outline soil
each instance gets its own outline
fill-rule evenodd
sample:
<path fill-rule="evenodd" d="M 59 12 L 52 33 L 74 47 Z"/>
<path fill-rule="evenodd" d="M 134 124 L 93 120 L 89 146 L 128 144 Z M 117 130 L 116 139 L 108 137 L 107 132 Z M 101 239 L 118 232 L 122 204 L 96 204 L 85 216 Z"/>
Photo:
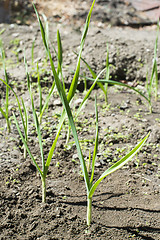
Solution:
<path fill-rule="evenodd" d="M 42 203 L 41 180 L 30 158 L 24 159 L 22 144 L 12 117 L 13 111 L 20 121 L 15 98 L 10 91 L 9 106 L 11 123 L 11 134 L 7 133 L 5 118 L 0 115 L 0 173 L 0 240 L 12 239 L 21 240 L 98 239 L 125 240 L 129 239 L 140 240 L 160 240 L 160 234 L 160 114 L 160 93 L 158 89 L 158 99 L 155 101 L 153 92 L 152 97 L 153 112 L 150 113 L 147 101 L 132 90 L 123 87 L 109 86 L 108 91 L 108 104 L 106 104 L 103 92 L 97 87 L 92 93 L 85 107 L 77 119 L 76 124 L 85 159 L 89 156 L 89 148 L 93 153 L 95 132 L 95 120 L 94 99 L 97 94 L 99 118 L 99 147 L 94 180 L 98 179 L 101 173 L 124 155 L 132 148 L 150 131 L 150 136 L 146 144 L 132 161 L 124 167 L 102 181 L 93 197 L 92 227 L 86 227 L 86 191 L 82 173 L 75 145 L 71 134 L 69 142 L 66 143 L 68 124 L 66 120 L 53 156 L 47 177 L 47 196 L 46 203 Z M 103 1 L 98 1 L 95 6 L 83 52 L 83 56 L 97 74 L 105 67 L 107 43 L 109 47 L 111 79 L 135 86 L 147 96 L 145 79 L 147 71 L 151 76 L 152 62 L 154 55 L 154 47 L 156 36 L 156 25 L 136 29 L 128 26 L 119 26 L 118 22 L 104 21 L 99 19 L 98 13 Z M 38 110 L 39 104 L 37 85 L 37 62 L 39 62 L 40 75 L 44 100 L 51 86 L 53 80 L 49 64 L 46 60 L 46 56 L 40 34 L 39 27 L 36 20 L 27 25 L 7 24 L 0 24 L 0 30 L 4 29 L 1 36 L 6 55 L 7 72 L 9 76 L 9 82 L 19 97 L 23 97 L 29 113 L 29 146 L 40 165 L 40 152 L 34 126 L 23 58 L 25 48 L 34 94 L 35 105 Z M 50 40 L 56 47 L 56 32 L 58 27 L 61 35 L 63 47 L 63 57 L 64 77 L 67 89 L 71 82 L 76 65 L 76 56 L 73 51 L 78 51 L 86 13 L 83 14 L 79 13 L 79 19 L 73 16 L 68 19 L 49 16 L 50 34 Z M 55 138 L 56 128 L 62 108 L 57 92 L 55 90 L 44 115 L 41 126 L 45 159 Z M 84 83 L 85 76 L 91 76 L 83 63 L 81 65 L 80 80 L 75 98 L 72 105 L 75 111 L 85 94 Z M 1 89 L 0 98 L 2 107 L 5 101 L 5 86 L 0 82 Z M 0 60 L 0 77 L 4 78 L 2 65 Z M 158 50 L 157 62 L 159 75 L 160 54 Z M 31 52 L 34 39 L 34 58 Z M 137 18 L 141 19 L 141 13 L 136 12 Z M 92 1 L 87 1 L 85 6 L 89 6 Z M 122 4 L 122 1 L 115 1 L 115 4 Z M 130 11 L 126 10 L 126 17 Z M 89 81 L 87 87 L 91 85 Z"/>

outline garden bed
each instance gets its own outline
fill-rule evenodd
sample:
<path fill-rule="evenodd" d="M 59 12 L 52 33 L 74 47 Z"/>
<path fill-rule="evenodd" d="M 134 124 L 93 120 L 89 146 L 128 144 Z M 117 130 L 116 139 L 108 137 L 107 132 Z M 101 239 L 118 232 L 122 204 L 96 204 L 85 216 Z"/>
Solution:
<path fill-rule="evenodd" d="M 150 113 L 147 101 L 130 89 L 114 86 L 109 86 L 108 93 L 108 104 L 106 104 L 103 93 L 98 87 L 93 91 L 85 107 L 77 119 L 76 124 L 85 159 L 89 156 L 89 149 L 93 152 L 95 133 L 95 126 L 94 99 L 97 94 L 99 118 L 99 148 L 95 172 L 95 180 L 112 164 L 130 150 L 150 131 L 150 136 L 145 145 L 132 161 L 121 169 L 104 179 L 93 197 L 93 212 L 91 228 L 86 225 L 86 191 L 82 172 L 72 134 L 66 144 L 68 120 L 65 121 L 47 177 L 47 192 L 46 203 L 42 203 L 41 180 L 35 167 L 30 158 L 24 159 L 22 144 L 12 117 L 11 134 L 7 133 L 5 120 L 1 115 L 0 124 L 0 147 L 1 151 L 0 178 L 0 216 L 1 220 L 0 227 L 0 240 L 12 239 L 29 240 L 34 239 L 38 240 L 69 239 L 110 239 L 114 240 L 131 239 L 141 240 L 148 239 L 160 240 L 160 206 L 159 202 L 160 192 L 160 106 L 159 89 L 157 102 L 152 95 L 153 112 Z M 111 27 L 99 24 L 95 21 L 91 23 L 82 56 L 88 61 L 96 73 L 104 68 L 107 51 L 106 45 L 108 42 L 110 57 L 110 72 L 112 79 L 135 86 L 147 96 L 145 79 L 147 71 L 151 74 L 152 62 L 154 55 L 154 47 L 156 36 L 156 26 L 137 30 L 129 28 Z M 31 113 L 31 105 L 27 85 L 25 69 L 23 61 L 24 47 L 25 47 L 29 70 L 34 91 L 35 104 L 37 108 L 39 104 L 37 94 L 36 62 L 39 61 L 40 76 L 42 83 L 43 101 L 52 84 L 53 79 L 49 65 L 46 61 L 38 24 L 35 23 L 29 26 L 24 26 L 1 24 L 1 29 L 6 28 L 1 36 L 6 54 L 9 82 L 19 97 L 23 97 L 30 116 L 29 121 L 29 145 L 34 156 L 40 160 L 40 153 Z M 76 65 L 76 56 L 72 51 L 78 51 L 81 37 L 81 26 L 50 23 L 50 39 L 56 46 L 56 28 L 60 29 L 63 47 L 63 60 L 64 72 L 66 87 L 70 85 Z M 56 128 L 62 108 L 57 92 L 54 91 L 44 115 L 42 122 L 42 133 L 45 158 L 47 156 L 56 133 Z M 75 110 L 84 96 L 84 76 L 89 74 L 84 64 L 82 64 L 80 81 L 78 85 L 78 90 L 74 98 Z M 19 119 L 14 95 L 10 92 L 9 100 L 10 104 L 10 114 L 14 111 Z M 5 87 L 1 82 L 1 105 L 4 105 L 5 93 Z M 34 58 L 31 50 L 35 39 Z M 0 76 L 4 78 L 3 71 L 1 67 Z M 157 62 L 159 67 L 159 53 Z"/>

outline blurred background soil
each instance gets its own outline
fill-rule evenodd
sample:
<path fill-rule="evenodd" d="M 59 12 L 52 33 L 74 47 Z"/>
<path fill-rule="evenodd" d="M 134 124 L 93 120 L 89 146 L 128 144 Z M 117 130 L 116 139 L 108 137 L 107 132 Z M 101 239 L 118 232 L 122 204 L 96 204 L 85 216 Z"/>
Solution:
<path fill-rule="evenodd" d="M 9 23 L 26 24 L 30 25 L 34 21 L 35 17 L 34 11 L 32 5 L 33 1 L 39 12 L 42 13 L 42 12 L 49 18 L 54 18 L 55 21 L 69 23 L 73 22 L 74 24 L 79 22 L 81 18 L 85 19 L 85 17 L 92 2 L 92 0 L 86 0 L 88 1 L 80 0 L 33 0 L 35 1 L 27 0 L 0 0 L 0 23 L 5 22 Z M 160 16 L 160 0 L 154 0 L 153 1 L 147 0 L 97 0 L 94 8 L 93 19 L 94 21 L 98 21 L 104 23 L 108 23 L 114 26 L 125 26 L 138 27 L 155 24 Z"/>

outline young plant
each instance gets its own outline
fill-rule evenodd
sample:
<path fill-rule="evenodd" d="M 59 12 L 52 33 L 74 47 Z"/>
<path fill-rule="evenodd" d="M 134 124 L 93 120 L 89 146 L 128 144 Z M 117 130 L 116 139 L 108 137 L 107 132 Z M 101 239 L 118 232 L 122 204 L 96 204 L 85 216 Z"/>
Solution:
<path fill-rule="evenodd" d="M 24 134 L 24 138 L 26 143 L 28 143 L 28 114 L 23 98 L 21 98 L 23 108 L 22 109 L 21 111 L 20 108 L 20 104 L 18 104 L 19 109 L 19 113 L 20 111 L 21 113 L 23 109 L 24 114 L 24 118 L 22 114 L 23 113 L 19 114 L 21 115 L 22 125 L 23 123 Z M 24 159 L 28 158 L 27 157 L 27 150 L 24 144 Z M 17 98 L 18 100 L 18 97 Z"/>
<path fill-rule="evenodd" d="M 24 135 L 25 142 L 27 143 L 28 139 L 28 114 L 23 98 L 21 98 L 22 106 L 22 108 L 20 102 L 17 95 L 14 90 L 13 90 L 11 86 L 8 85 L 8 83 L 5 83 L 7 82 L 1 79 L 0 80 L 0 81 L 4 83 L 8 89 L 10 89 L 13 93 L 17 101 L 18 107 L 18 108 L 20 115 L 21 119 L 24 132 L 23 136 Z M 27 156 L 27 150 L 24 144 L 24 156 L 25 160 Z M 23 113 L 24 111 L 24 115 L 23 117 Z M 15 119 L 15 116 L 14 117 Z"/>
<path fill-rule="evenodd" d="M 93 183 L 94 172 L 96 159 L 97 155 L 98 145 L 98 114 L 96 101 L 95 100 L 96 118 L 96 134 L 94 150 L 92 160 L 91 172 L 91 176 L 89 179 L 89 175 L 87 169 L 87 168 L 80 145 L 77 132 L 73 118 L 71 109 L 69 103 L 70 105 L 70 100 L 71 100 L 76 89 L 77 84 L 76 83 L 75 85 L 77 73 L 79 76 L 79 71 L 75 74 L 72 82 L 71 85 L 68 95 L 66 95 L 64 88 L 55 69 L 55 68 L 51 55 L 48 45 L 46 44 L 44 31 L 43 26 L 40 19 L 39 18 L 38 13 L 37 16 L 40 24 L 41 32 L 44 44 L 50 60 L 51 67 L 54 77 L 56 86 L 63 105 L 68 117 L 69 123 L 71 127 L 77 150 L 81 165 L 84 178 L 87 192 L 87 203 L 88 201 L 87 210 L 87 224 L 90 225 L 91 221 L 91 219 L 92 197 L 96 189 L 102 180 L 107 176 L 120 168 L 129 161 L 130 161 L 133 156 L 139 151 L 144 144 L 147 139 L 149 135 L 149 134 L 131 151 L 124 157 L 103 173 L 95 183 Z M 90 21 L 91 14 L 95 1 L 93 1 L 90 11 L 87 18 L 87 23 L 86 28 L 83 33 L 82 40 L 83 41 L 84 40 L 83 36 L 86 36 L 86 29 L 87 31 L 89 25 L 88 24 Z M 81 48 L 78 57 L 78 70 L 80 66 L 81 52 Z"/>
<path fill-rule="evenodd" d="M 42 164 L 42 170 L 36 160 L 36 159 L 32 154 L 30 149 L 28 145 L 28 116 L 27 111 L 23 100 L 22 98 L 22 103 L 24 114 L 24 116 L 23 117 L 22 108 L 20 102 L 15 92 L 14 91 L 4 80 L 0 79 L 14 94 L 16 98 L 21 119 L 24 131 L 24 133 L 22 133 L 22 130 L 21 130 L 17 119 L 14 113 L 13 112 L 13 117 L 19 134 L 24 145 L 24 157 L 26 157 L 26 151 L 27 151 L 31 159 L 35 165 L 41 177 L 42 185 L 42 202 L 46 202 L 46 178 L 48 170 L 51 160 L 58 138 L 56 135 L 56 140 L 53 144 L 48 155 L 48 157 L 45 166 L 44 152 L 43 154 L 42 138 L 40 129 L 40 125 L 39 123 L 37 114 L 35 109 L 32 91 L 31 89 L 31 85 L 27 68 L 26 58 L 25 60 L 26 69 L 27 79 L 28 88 L 31 100 L 32 110 L 34 121 L 38 137 L 39 144 L 41 156 Z M 58 137 L 60 133 L 61 128 L 58 133 Z"/>
<path fill-rule="evenodd" d="M 42 165 L 42 170 L 36 159 L 32 154 L 27 142 L 27 140 L 21 130 L 17 119 L 15 115 L 16 114 L 13 114 L 14 120 L 16 124 L 17 129 L 24 145 L 31 159 L 35 165 L 41 177 L 42 185 L 42 202 L 46 202 L 46 180 L 48 169 L 50 165 L 51 161 L 61 130 L 66 116 L 66 112 L 65 109 L 63 109 L 57 129 L 57 131 L 55 139 L 51 147 L 46 160 L 45 162 L 45 158 L 42 143 L 42 139 L 40 125 L 37 114 L 35 109 L 34 102 L 29 75 L 27 67 L 27 63 L 25 58 L 25 62 L 27 79 L 28 88 L 31 100 L 32 111 L 38 139 L 40 149 Z M 82 36 L 77 64 L 74 76 L 69 90 L 67 98 L 67 102 L 70 103 L 70 102 L 74 96 L 77 86 L 79 77 L 80 65 L 81 55 L 88 29 L 92 10 L 94 6 L 92 6 L 87 19 Z M 61 48 L 60 37 L 59 32 L 57 32 L 58 46 L 58 51 L 60 51 L 58 55 L 58 68 L 56 72 L 49 48 L 48 43 L 46 40 L 45 32 L 42 23 L 36 10 L 37 9 L 35 9 L 40 25 L 42 36 L 43 41 L 50 61 L 53 74 L 55 78 L 55 82 L 60 82 L 59 75 L 62 71 L 61 67 L 62 63 L 61 54 L 62 49 Z M 4 80 L 0 79 L 4 84 L 14 92 L 17 101 L 20 114 L 22 122 L 25 121 L 23 117 L 21 106 L 17 96 L 14 91 Z M 51 88 L 50 92 L 47 98 L 45 104 L 48 101 L 53 90 Z M 22 103 L 25 114 L 27 114 L 27 112 L 25 112 L 25 106 L 23 102 Z M 63 92 L 65 92 L 65 89 L 63 85 Z M 53 88 L 54 84 L 52 84 Z M 25 124 L 22 125 L 25 126 Z M 43 112 L 43 107 L 42 110 Z"/>
<path fill-rule="evenodd" d="M 68 118 L 72 131 L 80 161 L 84 178 L 87 192 L 87 225 L 89 226 L 91 223 L 92 203 L 92 198 L 95 191 L 102 180 L 110 174 L 124 166 L 127 162 L 131 160 L 134 156 L 142 147 L 146 141 L 149 135 L 149 134 L 133 149 L 125 156 L 120 160 L 113 165 L 102 174 L 95 183 L 93 183 L 94 175 L 95 164 L 97 156 L 98 144 L 98 114 L 96 100 L 95 101 L 96 122 L 96 133 L 94 150 L 92 158 L 91 171 L 90 177 L 89 179 L 89 174 L 87 170 L 88 169 L 85 161 L 83 155 L 78 138 L 78 136 L 77 132 L 70 107 L 66 96 L 60 81 L 59 82 L 58 84 L 56 83 L 57 88 L 63 104 L 66 110 Z M 91 159 L 91 157 L 88 158 Z"/>
<path fill-rule="evenodd" d="M 32 108 L 33 113 L 34 115 L 34 119 L 38 135 L 39 145 L 40 147 L 42 163 L 43 168 L 42 171 L 33 157 L 28 147 L 25 143 L 24 139 L 22 135 L 19 130 L 19 134 L 21 135 L 22 140 L 26 146 L 28 152 L 36 167 L 40 174 L 42 182 L 42 201 L 45 202 L 46 200 L 46 178 L 48 170 L 59 136 L 66 116 L 66 112 L 65 109 L 63 109 L 57 129 L 57 131 L 56 136 L 51 148 L 50 149 L 46 162 L 45 163 L 43 152 L 42 144 L 42 140 L 40 131 L 40 127 L 37 115 L 34 106 L 33 98 L 31 90 L 31 86 L 30 84 L 28 71 L 26 70 L 28 82 L 28 86 L 31 98 Z M 37 11 L 34 5 L 33 5 L 35 9 L 40 26 L 42 38 L 47 53 L 50 61 L 51 67 L 55 82 L 56 86 L 59 82 L 63 89 L 63 92 L 65 92 L 65 87 L 61 85 L 61 82 L 58 75 L 62 75 L 62 46 L 60 38 L 59 31 L 57 31 L 58 54 L 58 67 L 57 71 L 56 71 L 52 58 L 49 48 L 48 39 L 46 39 L 46 36 L 44 28 Z M 82 36 L 80 47 L 79 55 L 78 57 L 76 70 L 69 90 L 67 98 L 67 102 L 70 103 L 70 102 L 74 96 L 77 87 L 79 76 L 80 67 L 80 63 L 82 51 L 87 33 L 90 21 L 92 9 L 93 9 L 93 4 L 88 15 L 84 29 Z M 26 64 L 26 68 L 27 70 L 27 66 Z M 52 90 L 51 88 L 50 93 Z M 49 94 L 48 97 L 49 99 Z"/>
<path fill-rule="evenodd" d="M 8 109 L 9 105 L 9 89 L 7 85 L 6 86 L 6 91 L 5 106 L 5 110 L 2 109 L 2 107 L 0 107 L 0 111 L 6 120 L 8 133 L 12 132 L 11 131 L 11 124 L 9 118 L 9 107 Z M 2 41 L 0 41 L 1 54 L 3 65 L 3 67 L 5 79 L 6 84 L 10 83 L 9 82 L 8 76 L 6 68 L 5 59 L 5 54 L 4 50 L 2 46 Z"/>
<path fill-rule="evenodd" d="M 48 55 L 51 66 L 52 71 L 55 81 L 56 81 L 61 78 L 62 84 L 63 82 L 63 88 L 65 92 L 65 85 L 62 72 L 62 45 L 59 31 L 57 31 L 57 38 L 58 50 L 58 54 L 56 51 L 53 45 L 53 48 L 55 53 L 58 61 L 58 67 L 56 72 L 55 68 L 49 48 L 48 37 L 47 39 L 45 28 L 44 28 L 40 18 L 36 9 L 34 5 L 33 5 L 39 22 L 41 33 L 43 41 L 46 51 Z M 90 21 L 91 15 L 95 1 L 94 0 L 86 20 L 86 23 L 83 32 L 81 40 L 80 48 L 78 56 L 77 65 L 75 73 L 72 81 L 69 90 L 67 98 L 69 103 L 73 98 L 76 91 L 79 78 L 80 66 L 81 57 L 84 44 L 88 30 Z M 84 105 L 91 93 L 91 92 L 95 86 L 98 79 L 97 77 L 92 86 L 86 95 L 81 105 L 80 104 L 79 113 L 80 111 L 80 110 Z M 63 111 L 61 115 L 61 118 L 60 123 L 58 127 L 58 132 L 61 128 L 66 114 L 64 108 Z M 52 91 L 51 89 L 50 93 Z M 47 103 L 47 98 L 46 101 Z"/>

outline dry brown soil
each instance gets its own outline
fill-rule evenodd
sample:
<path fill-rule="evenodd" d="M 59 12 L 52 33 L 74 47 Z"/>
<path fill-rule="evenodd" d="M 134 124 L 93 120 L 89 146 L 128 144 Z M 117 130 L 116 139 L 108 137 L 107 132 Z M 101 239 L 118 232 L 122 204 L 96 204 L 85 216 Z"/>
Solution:
<path fill-rule="evenodd" d="M 20 121 L 15 98 L 10 91 L 10 96 L 11 134 L 7 133 L 5 119 L 0 115 L 0 233 L 0 240 L 58 240 L 62 239 L 127 240 L 131 239 L 138 240 L 160 240 L 160 234 L 160 93 L 158 89 L 158 100 L 154 101 L 154 93 L 152 97 L 153 112 L 149 113 L 148 105 L 146 100 L 131 90 L 114 86 L 109 86 L 108 93 L 108 106 L 105 102 L 103 93 L 98 87 L 93 91 L 91 96 L 76 123 L 85 159 L 88 159 L 89 149 L 93 152 L 95 129 L 94 99 L 97 94 L 99 118 L 99 147 L 94 182 L 102 172 L 132 148 L 150 131 L 150 136 L 146 144 L 136 157 L 124 167 L 108 177 L 100 184 L 93 198 L 93 212 L 91 228 L 86 227 L 86 190 L 72 134 L 68 143 L 66 143 L 68 121 L 66 121 L 62 130 L 49 170 L 47 178 L 47 199 L 45 204 L 41 202 L 41 181 L 35 167 L 30 158 L 24 159 L 22 144 L 12 117 L 13 110 Z M 93 14 L 83 53 L 84 57 L 97 73 L 105 66 L 106 46 L 108 42 L 110 57 L 110 73 L 112 79 L 127 83 L 131 86 L 135 86 L 147 96 L 145 81 L 147 70 L 150 77 L 156 36 L 156 25 L 135 29 L 127 27 L 113 26 L 110 20 L 106 21 L 98 20 L 98 9 L 103 1 L 97 1 L 97 4 L 93 10 Z M 41 166 L 39 147 L 35 131 L 23 60 L 24 49 L 25 47 L 34 94 L 35 104 L 38 110 L 39 102 L 37 89 L 36 64 L 38 60 L 43 92 L 43 99 L 45 99 L 53 80 L 49 64 L 45 60 L 45 53 L 38 25 L 36 21 L 29 25 L 5 24 L 0 24 L 0 30 L 5 29 L 1 36 L 6 54 L 9 81 L 19 97 L 23 97 L 29 113 L 29 145 L 33 154 Z M 73 51 L 78 51 L 85 18 L 81 15 L 77 21 L 76 17 L 69 21 L 56 17 L 49 17 L 50 33 L 50 40 L 56 47 L 56 31 L 58 27 L 61 33 L 63 48 L 63 57 L 64 77 L 67 88 L 70 84 L 76 65 L 76 57 Z M 62 109 L 57 92 L 55 90 L 44 115 L 41 127 L 45 158 L 47 158 L 48 153 L 54 139 L 59 118 L 57 114 L 61 113 Z M 82 63 L 78 89 L 73 104 L 76 108 L 84 96 L 84 74 L 91 76 Z M 1 90 L 0 94 L 1 106 L 4 106 L 5 94 L 5 88 L 1 82 Z M 33 65 L 31 59 L 32 42 L 35 38 L 35 43 Z M 159 74 L 160 55 L 158 51 L 157 61 Z M 1 61 L 0 78 L 4 78 Z M 82 3 L 88 6 L 90 1 Z M 53 52 L 54 60 L 57 61 Z"/>

